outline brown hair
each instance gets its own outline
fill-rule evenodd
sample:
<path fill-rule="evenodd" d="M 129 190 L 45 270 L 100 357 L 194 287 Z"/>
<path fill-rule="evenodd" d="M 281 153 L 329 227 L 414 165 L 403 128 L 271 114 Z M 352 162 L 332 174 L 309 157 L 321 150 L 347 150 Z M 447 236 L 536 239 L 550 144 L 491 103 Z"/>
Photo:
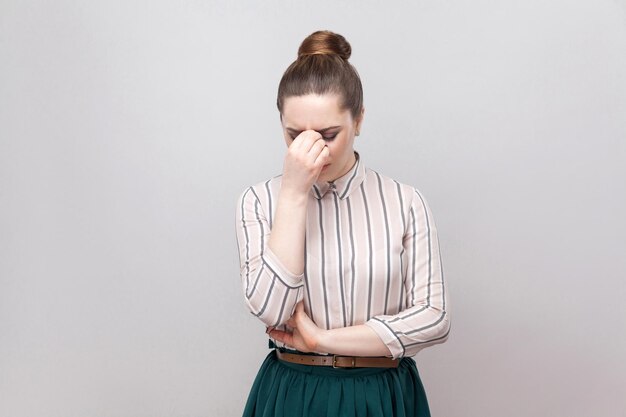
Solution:
<path fill-rule="evenodd" d="M 363 104 L 363 94 L 361 80 L 356 70 L 348 61 L 351 55 L 351 47 L 344 37 L 331 31 L 317 31 L 306 37 L 299 47 L 297 59 L 287 68 L 280 81 L 278 90 L 277 101 L 278 110 L 282 114 L 284 100 L 289 97 L 311 94 L 337 93 L 341 98 L 341 108 L 350 110 L 353 118 L 357 118 L 360 114 Z"/>

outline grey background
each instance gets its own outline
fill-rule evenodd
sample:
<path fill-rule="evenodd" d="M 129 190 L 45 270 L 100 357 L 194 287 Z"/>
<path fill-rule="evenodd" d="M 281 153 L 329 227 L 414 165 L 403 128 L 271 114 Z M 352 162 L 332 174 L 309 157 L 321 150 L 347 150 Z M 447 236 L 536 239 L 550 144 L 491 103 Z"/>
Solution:
<path fill-rule="evenodd" d="M 160 1 L 0 1 L 0 417 L 146 416 L 239 416 L 257 370 L 268 351 L 263 326 L 245 310 L 239 279 L 234 227 L 235 200 L 242 188 L 280 173 L 284 151 L 275 99 L 278 82 L 304 37 L 318 28 L 341 32 L 353 46 L 352 62 L 360 72 L 365 88 L 366 117 L 356 146 L 369 167 L 420 189 L 428 200 L 438 226 L 451 304 L 452 332 L 448 343 L 427 349 L 415 356 L 434 416 L 626 416 L 626 348 L 625 223 L 626 133 L 626 4 L 625 0 L 423 1 L 390 5 L 381 1 L 254 2 Z"/>

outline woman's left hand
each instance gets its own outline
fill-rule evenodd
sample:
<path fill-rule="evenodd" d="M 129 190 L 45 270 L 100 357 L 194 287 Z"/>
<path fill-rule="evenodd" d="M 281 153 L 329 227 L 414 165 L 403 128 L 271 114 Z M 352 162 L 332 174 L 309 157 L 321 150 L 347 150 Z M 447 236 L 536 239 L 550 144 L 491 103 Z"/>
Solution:
<path fill-rule="evenodd" d="M 297 305 L 294 313 L 291 318 L 287 321 L 287 325 L 293 328 L 292 332 L 287 332 L 268 328 L 268 334 L 274 339 L 302 352 L 308 352 L 317 351 L 320 340 L 326 330 L 319 328 L 304 311 L 303 301 L 299 301 Z"/>

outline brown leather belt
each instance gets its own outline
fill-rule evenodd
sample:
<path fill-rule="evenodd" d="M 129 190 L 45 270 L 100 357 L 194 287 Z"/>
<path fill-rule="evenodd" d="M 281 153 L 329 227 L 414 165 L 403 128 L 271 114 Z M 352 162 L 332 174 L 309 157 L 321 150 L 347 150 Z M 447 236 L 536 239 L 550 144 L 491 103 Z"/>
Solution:
<path fill-rule="evenodd" d="M 285 352 L 276 349 L 277 357 L 282 360 L 293 363 L 318 366 L 331 366 L 334 368 L 347 368 L 366 367 L 389 368 L 396 368 L 399 364 L 399 359 L 394 359 L 387 357 L 367 357 L 355 356 L 333 355 L 324 356 L 318 355 L 308 355 Z"/>

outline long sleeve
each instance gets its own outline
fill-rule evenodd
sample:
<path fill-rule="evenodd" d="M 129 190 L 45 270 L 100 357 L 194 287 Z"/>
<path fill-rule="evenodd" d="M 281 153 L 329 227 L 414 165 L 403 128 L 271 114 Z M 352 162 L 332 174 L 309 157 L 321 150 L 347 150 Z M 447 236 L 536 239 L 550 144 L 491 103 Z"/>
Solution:
<path fill-rule="evenodd" d="M 445 342 L 448 337 L 450 326 L 449 314 L 446 309 L 446 296 L 441 258 L 435 222 L 427 203 L 416 188 L 412 195 L 412 199 L 406 218 L 406 227 L 403 239 L 403 284 L 406 295 L 405 309 L 394 315 L 376 315 L 365 323 L 374 330 L 388 347 L 393 358 L 412 356 L 425 347 Z"/>
<path fill-rule="evenodd" d="M 288 271 L 267 245 L 271 230 L 267 215 L 263 209 L 257 193 L 254 187 L 249 187 L 239 196 L 237 208 L 236 220 L 237 242 L 239 252 L 240 268 L 240 275 L 246 304 L 252 314 L 256 316 L 268 326 L 276 327 L 283 324 L 291 317 L 298 301 L 302 299 L 304 274 L 296 275 Z"/>

